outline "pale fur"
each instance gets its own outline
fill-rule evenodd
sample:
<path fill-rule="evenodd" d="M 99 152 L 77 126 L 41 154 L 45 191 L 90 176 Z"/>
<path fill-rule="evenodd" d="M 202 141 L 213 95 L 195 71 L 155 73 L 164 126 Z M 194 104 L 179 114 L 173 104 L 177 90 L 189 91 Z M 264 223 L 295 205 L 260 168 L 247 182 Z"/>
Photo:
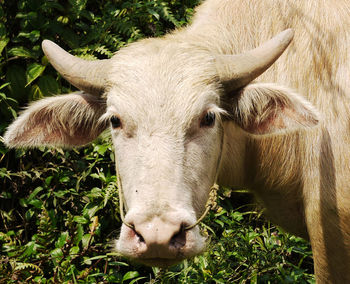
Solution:
<path fill-rule="evenodd" d="M 294 89 L 305 97 L 319 110 L 322 125 L 314 129 L 302 130 L 281 136 L 250 138 L 244 146 L 245 156 L 241 158 L 242 163 L 231 165 L 229 169 L 236 168 L 245 174 L 245 185 L 249 186 L 265 204 L 268 213 L 273 220 L 292 232 L 310 238 L 314 254 L 316 279 L 320 283 L 350 283 L 350 226 L 348 221 L 350 213 L 349 125 L 350 53 L 350 1 L 292 1 L 282 0 L 260 1 L 214 1 L 206 1 L 198 10 L 193 26 L 188 29 L 188 33 L 196 33 L 209 49 L 221 53 L 229 54 L 240 52 L 253 47 L 282 30 L 288 28 L 293 28 L 295 34 L 292 44 L 276 63 L 258 79 L 262 82 L 271 82 Z M 227 184 L 237 184 L 232 178 L 224 177 L 230 180 Z M 224 170 L 223 175 L 230 172 Z M 229 139 L 235 139 L 233 134 Z"/>
<path fill-rule="evenodd" d="M 350 2 L 342 0 L 297 1 L 281 0 L 244 1 L 238 0 L 208 0 L 199 7 L 191 25 L 159 39 L 146 39 L 120 50 L 111 60 L 111 68 L 107 80 L 109 88 L 105 93 L 107 111 L 100 121 L 116 114 L 121 120 L 123 128 L 112 130 L 128 213 L 125 220 L 134 224 L 137 232 L 144 236 L 145 242 L 141 242 L 131 229 L 123 225 L 116 249 L 125 255 L 147 263 L 147 259 L 169 258 L 164 264 L 197 254 L 205 247 L 197 228 L 186 232 L 186 244 L 180 248 L 167 246 L 169 241 L 180 229 L 180 223 L 192 224 L 203 211 L 210 187 L 218 174 L 218 182 L 223 185 L 249 187 L 267 208 L 267 213 L 273 221 L 293 233 L 310 239 L 314 255 L 316 279 L 320 283 L 350 283 L 350 211 L 349 98 Z M 235 54 L 254 48 L 286 28 L 293 28 L 295 35 L 292 44 L 270 69 L 258 78 L 259 83 L 251 84 L 236 92 L 226 93 L 215 68 L 215 57 L 219 54 Z M 9 145 L 21 146 L 17 133 L 20 126 L 36 108 L 31 107 L 8 130 L 5 139 Z M 214 111 L 219 119 L 213 127 L 200 127 L 201 118 L 208 111 Z M 31 143 L 23 145 L 40 145 L 40 138 Z M 150 259 L 147 264 L 155 264 Z"/>

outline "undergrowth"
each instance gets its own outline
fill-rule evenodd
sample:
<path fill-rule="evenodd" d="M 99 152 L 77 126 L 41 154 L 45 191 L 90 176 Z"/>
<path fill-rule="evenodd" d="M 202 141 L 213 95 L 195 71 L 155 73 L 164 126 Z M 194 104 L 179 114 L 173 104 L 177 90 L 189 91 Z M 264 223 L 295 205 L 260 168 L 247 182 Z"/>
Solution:
<path fill-rule="evenodd" d="M 202 230 L 209 238 L 207 251 L 203 254 L 180 264 L 166 271 L 161 271 L 137 265 L 121 258 L 112 251 L 113 241 L 118 235 L 118 230 L 121 225 L 118 209 L 118 197 L 115 186 L 114 156 L 108 139 L 98 141 L 83 149 L 64 151 L 57 149 L 44 149 L 26 151 L 18 150 L 10 150 L 6 155 L 8 166 L 0 169 L 1 185 L 2 191 L 0 197 L 1 230 L 0 237 L 1 256 L 0 265 L 0 283 L 27 283 L 31 281 L 42 283 L 52 282 L 67 283 L 153 283 L 157 282 L 176 283 L 313 283 L 312 259 L 309 245 L 301 239 L 291 236 L 263 219 L 260 212 L 251 204 L 240 206 L 244 202 L 252 200 L 247 192 L 232 192 L 228 189 L 220 189 L 219 207 L 206 218 Z M 7 168 L 18 168 L 17 173 Z"/>

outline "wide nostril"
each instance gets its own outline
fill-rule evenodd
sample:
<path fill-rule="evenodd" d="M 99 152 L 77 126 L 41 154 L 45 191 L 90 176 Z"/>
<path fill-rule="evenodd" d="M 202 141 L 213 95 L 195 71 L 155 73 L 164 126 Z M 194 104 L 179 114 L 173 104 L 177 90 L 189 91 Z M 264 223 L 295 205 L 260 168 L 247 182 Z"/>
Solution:
<path fill-rule="evenodd" d="M 173 236 L 170 241 L 170 246 L 177 248 L 181 248 L 181 247 L 185 246 L 186 242 L 186 231 L 185 229 L 186 225 L 184 224 L 182 224 L 179 231 L 173 235 Z"/>
<path fill-rule="evenodd" d="M 145 241 L 141 234 L 136 231 L 135 232 L 136 236 L 139 238 L 139 242 L 144 243 L 145 243 Z"/>
<path fill-rule="evenodd" d="M 144 243 L 145 241 L 142 235 L 135 229 L 135 225 L 132 223 L 127 223 L 130 225 L 126 226 L 129 228 L 128 234 L 130 238 L 135 238 L 135 237 L 137 238 L 139 242 Z"/>
<path fill-rule="evenodd" d="M 140 233 L 135 230 L 135 227 L 132 228 L 134 229 L 132 229 L 137 237 L 138 237 L 139 242 L 141 243 L 145 243 L 145 241 L 143 237 Z"/>

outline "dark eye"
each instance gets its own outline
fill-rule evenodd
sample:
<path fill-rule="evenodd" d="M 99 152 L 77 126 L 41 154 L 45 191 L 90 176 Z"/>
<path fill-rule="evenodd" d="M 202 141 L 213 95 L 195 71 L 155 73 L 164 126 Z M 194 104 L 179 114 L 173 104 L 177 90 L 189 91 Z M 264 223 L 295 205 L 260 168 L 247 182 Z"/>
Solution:
<path fill-rule="evenodd" d="M 112 116 L 110 119 L 112 127 L 115 128 L 119 128 L 121 127 L 121 123 L 120 119 L 116 116 Z"/>
<path fill-rule="evenodd" d="M 202 119 L 200 125 L 202 127 L 210 127 L 214 125 L 215 121 L 215 113 L 213 112 L 207 112 L 205 116 Z"/>

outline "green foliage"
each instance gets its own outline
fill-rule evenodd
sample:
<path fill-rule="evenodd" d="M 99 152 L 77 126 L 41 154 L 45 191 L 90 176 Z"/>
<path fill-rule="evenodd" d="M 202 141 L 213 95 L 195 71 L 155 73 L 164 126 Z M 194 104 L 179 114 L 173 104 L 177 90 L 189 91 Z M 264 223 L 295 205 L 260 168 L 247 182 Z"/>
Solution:
<path fill-rule="evenodd" d="M 109 139 L 105 137 L 84 148 L 65 151 L 59 149 L 9 150 L 0 142 L 0 283 L 161 283 L 314 283 L 310 246 L 305 241 L 289 235 L 262 219 L 253 206 L 239 207 L 250 196 L 246 193 L 232 193 L 231 197 L 220 198 L 218 211 L 209 213 L 202 228 L 211 238 L 208 250 L 202 255 L 177 265 L 166 271 L 139 266 L 121 258 L 111 250 L 121 224 L 119 217 L 113 152 Z M 40 45 L 43 39 L 53 40 L 77 56 L 88 59 L 107 58 L 124 45 L 144 37 L 161 36 L 167 31 L 187 23 L 198 0 L 174 0 L 168 1 L 154 0 L 125 1 L 49 0 L 30 0 L 8 1 L 0 0 L 0 96 L 0 135 L 17 114 L 18 110 L 29 102 L 43 97 L 71 91 L 71 86 L 54 71 L 43 54 Z M 220 195 L 227 195 L 228 189 Z"/>
<path fill-rule="evenodd" d="M 0 88 L 1 109 L 0 116 L 0 135 L 4 130 L 6 126 L 15 116 L 16 111 L 27 102 L 60 93 L 68 92 L 71 86 L 60 77 L 48 63 L 41 50 L 41 43 L 43 39 L 51 39 L 75 55 L 87 59 L 96 59 L 109 58 L 121 47 L 131 42 L 145 37 L 162 35 L 168 30 L 184 25 L 189 19 L 193 12 L 193 6 L 199 2 L 198 0 L 177 1 L 146 0 L 138 1 L 105 1 L 69 0 L 62 1 L 54 0 L 31 0 L 5 1 L 1 0 L 0 5 L 0 80 L 7 83 Z"/>
<path fill-rule="evenodd" d="M 85 283 L 109 282 L 122 283 L 148 282 L 183 283 L 280 283 L 313 283 L 312 262 L 310 247 L 305 241 L 287 234 L 263 220 L 252 206 L 237 208 L 233 204 L 241 203 L 248 194 L 233 193 L 231 197 L 220 198 L 218 209 L 207 217 L 202 229 L 211 239 L 208 249 L 203 255 L 182 263 L 166 271 L 142 267 L 129 263 L 110 251 L 112 242 L 121 224 L 118 212 L 118 197 L 115 186 L 114 157 L 109 141 L 105 139 L 93 144 L 87 148 L 68 152 L 44 149 L 27 153 L 19 151 L 9 153 L 15 155 L 21 171 L 15 173 L 1 168 L 2 177 L 1 212 L 0 254 L 4 256 L 0 263 L 0 274 L 8 283 L 27 282 L 31 281 L 45 283 L 49 281 Z"/>

